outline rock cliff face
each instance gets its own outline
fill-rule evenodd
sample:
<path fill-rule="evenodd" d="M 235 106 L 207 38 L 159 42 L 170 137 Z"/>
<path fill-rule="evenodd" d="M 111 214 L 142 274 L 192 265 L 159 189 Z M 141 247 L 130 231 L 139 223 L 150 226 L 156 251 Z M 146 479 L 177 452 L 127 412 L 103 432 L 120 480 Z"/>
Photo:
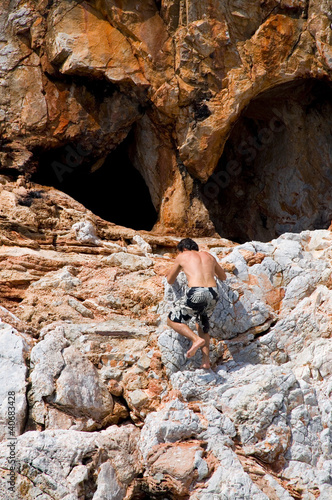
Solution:
<path fill-rule="evenodd" d="M 62 192 L 28 183 L 22 178 L 15 182 L 3 176 L 0 185 L 0 343 L 1 347 L 0 468 L 0 497 L 17 499 L 120 500 L 158 499 L 225 500 L 331 499 L 332 491 L 331 385 L 332 381 L 331 312 L 331 252 L 332 234 L 328 229 L 287 234 L 266 243 L 255 241 L 239 245 L 221 238 L 197 238 L 199 245 L 213 253 L 227 271 L 227 281 L 219 284 L 220 299 L 211 320 L 211 370 L 200 370 L 200 352 L 191 360 L 184 358 L 189 342 L 166 327 L 166 320 L 170 302 L 180 293 L 185 282 L 181 273 L 174 287 L 165 286 L 164 273 L 171 266 L 178 238 L 134 231 L 104 221 Z M 10 457 L 16 457 L 14 479 L 10 482 Z"/>
<path fill-rule="evenodd" d="M 70 176 L 103 168 L 106 177 L 112 179 L 111 170 L 126 169 L 128 186 L 132 177 L 130 168 L 136 167 L 146 182 L 156 213 L 147 224 L 164 234 L 187 233 L 197 236 L 211 236 L 217 233 L 241 242 L 255 238 L 266 241 L 287 231 L 327 228 L 331 217 L 330 135 L 331 121 L 331 12 L 328 0 L 256 0 L 249 3 L 245 1 L 132 0 L 44 0 L 4 0 L 0 8 L 0 47 L 1 75 L 0 100 L 1 168 L 5 174 L 21 173 L 42 183 L 56 185 L 63 191 Z M 113 155 L 127 137 L 128 165 Z M 242 222 L 242 213 L 250 214 L 245 228 Z"/>
<path fill-rule="evenodd" d="M 186 0 L 1 0 L 0 17 L 0 497 L 21 500 L 139 500 L 148 499 L 237 500 L 332 499 L 332 463 L 331 230 L 331 69 L 331 5 L 325 0 L 190 1 Z M 171 301 L 184 291 L 183 275 L 169 288 L 163 277 L 172 263 L 177 242 L 183 234 L 195 236 L 201 248 L 210 251 L 227 271 L 227 282 L 218 284 L 220 299 L 211 320 L 211 370 L 200 370 L 200 352 L 190 361 L 184 356 L 189 343 L 165 325 Z M 98 198 L 116 212 L 98 212 Z M 124 213 L 130 198 L 133 210 Z"/>

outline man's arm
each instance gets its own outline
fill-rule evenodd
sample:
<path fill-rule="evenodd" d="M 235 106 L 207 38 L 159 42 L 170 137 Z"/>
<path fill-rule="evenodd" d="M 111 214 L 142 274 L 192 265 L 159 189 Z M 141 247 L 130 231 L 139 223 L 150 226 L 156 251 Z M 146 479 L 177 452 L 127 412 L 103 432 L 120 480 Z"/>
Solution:
<path fill-rule="evenodd" d="M 176 278 L 180 272 L 181 270 L 181 266 L 177 260 L 178 259 L 176 259 L 174 264 L 170 270 L 166 275 L 167 280 L 170 285 L 174 284 Z"/>
<path fill-rule="evenodd" d="M 226 274 L 224 270 L 219 264 L 216 260 L 215 265 L 215 275 L 221 280 L 226 280 Z"/>

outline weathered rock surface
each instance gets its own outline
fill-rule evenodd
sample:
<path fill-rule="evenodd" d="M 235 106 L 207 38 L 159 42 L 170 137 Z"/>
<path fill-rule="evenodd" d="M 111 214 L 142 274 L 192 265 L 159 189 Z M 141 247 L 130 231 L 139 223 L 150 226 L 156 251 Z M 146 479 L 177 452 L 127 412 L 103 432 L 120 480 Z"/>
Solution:
<path fill-rule="evenodd" d="M 327 228 L 331 219 L 330 178 L 331 77 L 332 63 L 330 6 L 328 0 L 288 1 L 275 0 L 246 2 L 242 0 L 195 0 L 190 2 L 176 0 L 124 2 L 108 0 L 34 2 L 30 0 L 3 1 L 0 13 L 0 129 L 2 144 L 0 169 L 5 173 L 22 173 L 27 177 L 37 170 L 37 177 L 60 184 L 75 171 L 99 169 L 109 154 L 128 137 L 128 155 L 145 180 L 159 217 L 155 229 L 163 233 L 209 236 L 218 233 L 239 241 L 258 239 L 267 241 L 286 231 Z M 251 212 L 245 228 L 241 215 Z M 127 168 L 117 164 L 113 168 Z"/>
<path fill-rule="evenodd" d="M 103 494 L 108 486 L 110 494 L 107 498 L 123 498 L 128 485 L 141 469 L 138 458 L 137 441 L 139 432 L 132 424 L 120 428 L 116 426 L 111 426 L 99 433 L 80 432 L 72 430 L 47 430 L 42 432 L 34 431 L 27 432 L 20 436 L 17 442 L 17 460 L 18 464 L 15 495 L 16 499 L 55 498 L 77 499 L 82 498 L 106 498 Z M 0 491 L 4 499 L 8 493 L 6 482 L 6 460 L 7 454 L 6 443 L 0 443 L 1 474 L 0 479 Z"/>
<path fill-rule="evenodd" d="M 183 291 L 186 282 L 181 274 L 173 287 L 165 286 L 164 274 L 172 263 L 177 238 L 130 230 L 102 220 L 59 191 L 40 189 L 40 197 L 31 197 L 32 188 L 21 180 L 15 183 L 3 177 L 1 187 L 0 261 L 1 323 L 1 389 L 0 496 L 7 499 L 9 491 L 16 498 L 117 500 L 158 497 L 200 500 L 221 499 L 274 500 L 295 498 L 328 500 L 332 493 L 331 380 L 332 375 L 331 324 L 331 232 L 327 230 L 287 233 L 267 243 L 253 241 L 240 245 L 221 238 L 198 238 L 197 242 L 216 256 L 227 272 L 227 281 L 219 283 L 220 299 L 211 321 L 211 370 L 199 370 L 200 352 L 191 360 L 186 359 L 187 341 L 167 328 L 166 320 L 171 301 Z M 9 391 L 15 391 L 15 427 L 8 427 Z M 10 451 L 12 446 L 16 458 L 14 490 L 9 490 Z M 27 199 L 32 200 L 29 206 L 20 203 Z"/>

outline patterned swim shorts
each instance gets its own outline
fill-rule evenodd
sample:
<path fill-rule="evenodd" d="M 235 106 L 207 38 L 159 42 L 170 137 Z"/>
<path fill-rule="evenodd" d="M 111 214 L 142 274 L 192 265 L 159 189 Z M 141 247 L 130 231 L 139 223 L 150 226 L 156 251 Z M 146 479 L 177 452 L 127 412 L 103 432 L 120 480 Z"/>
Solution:
<path fill-rule="evenodd" d="M 173 306 L 168 316 L 170 320 L 180 324 L 188 321 L 193 318 L 195 318 L 197 322 L 201 327 L 204 333 L 208 333 L 209 329 L 209 319 L 217 303 L 219 296 L 218 297 L 217 287 L 190 287 L 184 296 L 174 302 Z"/>

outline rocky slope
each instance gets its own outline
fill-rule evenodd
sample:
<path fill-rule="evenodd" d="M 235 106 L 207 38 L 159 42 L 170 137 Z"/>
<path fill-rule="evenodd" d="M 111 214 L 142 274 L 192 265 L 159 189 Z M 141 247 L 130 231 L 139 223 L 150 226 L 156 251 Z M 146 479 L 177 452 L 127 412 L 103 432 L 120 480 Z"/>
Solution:
<path fill-rule="evenodd" d="M 21 177 L 16 183 L 3 176 L 0 185 L 0 318 L 1 370 L 0 445 L 0 498 L 30 499 L 107 500 L 157 498 L 203 500 L 330 499 L 332 494 L 331 420 L 332 360 L 331 335 L 331 250 L 332 234 L 329 230 L 306 231 L 296 234 L 288 233 L 267 243 L 256 241 L 239 245 L 221 238 L 197 238 L 198 243 L 216 256 L 227 271 L 227 281 L 219 285 L 221 297 L 212 319 L 211 370 L 199 370 L 200 353 L 192 360 L 186 360 L 187 341 L 168 329 L 166 320 L 169 303 L 182 289 L 182 275 L 173 287 L 165 286 L 163 275 L 172 262 L 177 238 L 133 231 L 102 220 L 60 191 L 26 183 Z M 9 488 L 10 442 L 16 459 L 16 474 L 12 492 Z M 8 427 L 8 412 L 12 415 L 12 390 L 15 394 L 15 427 Z"/>
<path fill-rule="evenodd" d="M 69 176 L 87 169 L 97 171 L 108 157 L 109 169 L 115 164 L 113 153 L 127 138 L 126 149 L 131 163 L 142 173 L 158 216 L 155 228 L 164 234 L 182 234 L 186 232 L 196 236 L 212 236 L 218 233 L 241 242 L 253 239 L 267 241 L 287 231 L 328 228 L 331 217 L 331 179 L 327 165 L 331 164 L 330 132 L 331 124 L 331 77 L 332 63 L 331 40 L 331 6 L 329 0 L 161 0 L 3 0 L 0 7 L 0 100 L 1 168 L 5 174 L 35 175 L 41 183 L 64 183 Z M 242 212 L 250 212 L 247 228 L 242 227 Z M 123 163 L 115 168 L 127 168 Z"/>

